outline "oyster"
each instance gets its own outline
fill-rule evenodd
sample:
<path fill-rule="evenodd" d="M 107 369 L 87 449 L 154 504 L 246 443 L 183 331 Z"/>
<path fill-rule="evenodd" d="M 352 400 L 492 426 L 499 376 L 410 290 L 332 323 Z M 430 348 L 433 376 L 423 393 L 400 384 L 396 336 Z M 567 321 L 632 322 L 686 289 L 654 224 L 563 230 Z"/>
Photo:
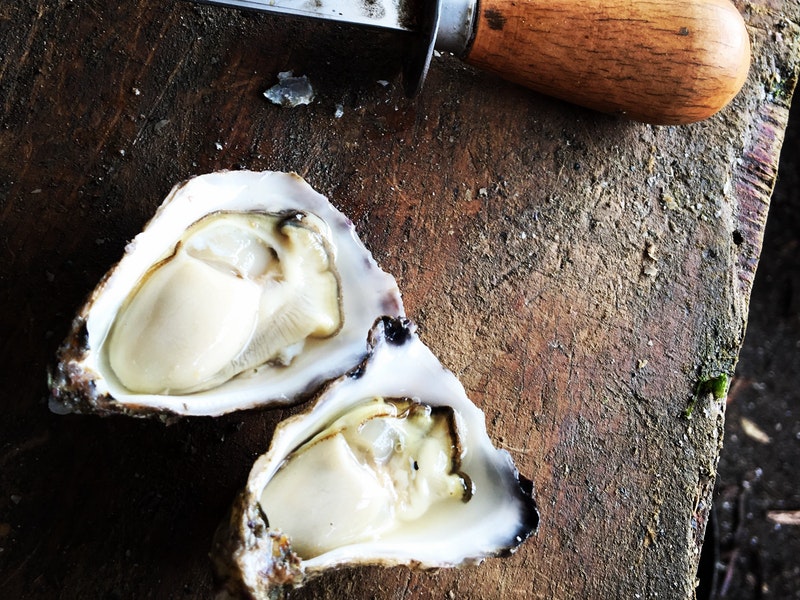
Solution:
<path fill-rule="evenodd" d="M 288 403 L 359 364 L 367 352 L 365 337 L 375 319 L 382 315 L 403 315 L 402 301 L 394 278 L 381 270 L 358 238 L 350 221 L 295 173 L 232 171 L 199 176 L 175 186 L 144 230 L 126 247 L 124 257 L 102 280 L 73 322 L 73 329 L 59 351 L 59 361 L 51 376 L 51 409 L 57 412 L 118 412 L 169 415 L 215 415 L 271 403 Z"/>
<path fill-rule="evenodd" d="M 360 368 L 328 384 L 309 411 L 288 419 L 277 426 L 269 451 L 256 460 L 244 489 L 216 534 L 212 556 L 225 597 L 279 598 L 287 591 L 334 567 L 354 564 L 407 565 L 425 568 L 455 566 L 510 552 L 538 528 L 538 514 L 532 495 L 523 490 L 515 467 L 508 452 L 494 448 L 486 432 L 484 415 L 467 397 L 456 377 L 444 368 L 417 336 L 409 320 L 384 318 L 378 320 L 370 335 L 371 354 Z"/>

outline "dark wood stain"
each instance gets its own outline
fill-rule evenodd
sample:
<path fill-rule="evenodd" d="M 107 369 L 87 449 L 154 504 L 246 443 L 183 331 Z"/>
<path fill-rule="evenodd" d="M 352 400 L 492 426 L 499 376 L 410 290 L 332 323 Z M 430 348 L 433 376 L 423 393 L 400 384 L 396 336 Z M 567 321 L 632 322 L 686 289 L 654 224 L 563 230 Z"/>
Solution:
<path fill-rule="evenodd" d="M 493 9 L 487 9 L 484 13 L 485 20 L 486 19 L 490 29 L 498 31 L 503 30 L 507 19 L 499 10 Z"/>

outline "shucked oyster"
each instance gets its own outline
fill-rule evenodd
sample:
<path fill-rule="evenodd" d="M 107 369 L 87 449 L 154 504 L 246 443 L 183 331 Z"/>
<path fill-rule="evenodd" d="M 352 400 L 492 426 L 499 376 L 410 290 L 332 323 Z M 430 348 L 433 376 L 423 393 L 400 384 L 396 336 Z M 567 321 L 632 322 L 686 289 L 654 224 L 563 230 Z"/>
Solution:
<path fill-rule="evenodd" d="M 461 385 L 420 340 L 408 320 L 380 319 L 371 333 L 371 354 L 360 369 L 329 383 L 310 411 L 284 421 L 276 429 L 269 451 L 255 462 L 244 490 L 234 505 L 229 518 L 219 528 L 212 553 L 219 579 L 228 597 L 279 598 L 285 592 L 333 567 L 358 564 L 409 565 L 427 568 L 454 566 L 513 551 L 538 526 L 538 513 L 531 495 L 522 490 L 516 469 L 508 453 L 494 448 L 486 432 L 483 413 L 468 399 Z"/>
<path fill-rule="evenodd" d="M 359 240 L 350 221 L 295 174 L 230 171 L 196 177 L 175 187 L 143 231 L 129 244 L 121 261 L 101 281 L 73 323 L 73 329 L 59 352 L 59 362 L 52 377 L 51 409 L 58 412 L 112 412 L 214 415 L 265 404 L 290 402 L 325 380 L 337 376 L 358 364 L 366 353 L 365 336 L 374 320 L 383 314 L 402 315 L 402 301 L 394 279 L 379 268 Z"/>

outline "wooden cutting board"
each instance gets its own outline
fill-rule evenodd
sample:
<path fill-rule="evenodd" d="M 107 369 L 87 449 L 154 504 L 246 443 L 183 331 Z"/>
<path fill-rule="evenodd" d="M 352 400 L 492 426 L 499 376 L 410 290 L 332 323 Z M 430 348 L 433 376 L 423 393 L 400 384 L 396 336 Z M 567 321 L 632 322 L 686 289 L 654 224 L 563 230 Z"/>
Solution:
<path fill-rule="evenodd" d="M 238 168 L 297 171 L 347 215 L 382 267 L 395 275 L 422 337 L 486 413 L 488 432 L 534 483 L 541 514 L 541 530 L 510 558 L 489 560 L 480 566 L 426 573 L 399 568 L 345 569 L 320 579 L 293 595 L 297 598 L 692 598 L 723 428 L 724 382 L 733 373 L 746 325 L 749 298 L 798 65 L 800 4 L 793 2 L 737 2 L 752 33 L 753 66 L 744 90 L 723 113 L 688 127 L 657 127 L 628 122 L 543 97 L 465 66 L 450 56 L 436 56 L 421 96 L 405 99 L 398 74 L 403 41 L 379 34 L 184 3 L 20 0 L 0 8 L 0 192 L 2 357 L 0 448 L 0 596 L 11 598 L 208 598 L 213 588 L 208 552 L 214 530 L 279 421 L 303 408 L 241 413 L 218 419 L 191 419 L 169 426 L 153 421 L 49 414 L 45 374 L 78 306 L 176 182 L 197 173 Z M 287 69 L 308 76 L 318 92 L 312 105 L 287 110 L 271 104 L 261 94 Z"/>

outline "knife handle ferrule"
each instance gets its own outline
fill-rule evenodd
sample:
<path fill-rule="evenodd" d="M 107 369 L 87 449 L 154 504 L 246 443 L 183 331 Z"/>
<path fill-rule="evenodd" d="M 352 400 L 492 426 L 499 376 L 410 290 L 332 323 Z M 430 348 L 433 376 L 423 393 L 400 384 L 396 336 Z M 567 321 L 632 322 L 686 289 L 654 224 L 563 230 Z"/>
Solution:
<path fill-rule="evenodd" d="M 435 47 L 439 50 L 450 52 L 458 56 L 464 55 L 472 38 L 475 27 L 476 12 L 478 0 L 439 0 L 439 21 L 436 33 Z"/>

